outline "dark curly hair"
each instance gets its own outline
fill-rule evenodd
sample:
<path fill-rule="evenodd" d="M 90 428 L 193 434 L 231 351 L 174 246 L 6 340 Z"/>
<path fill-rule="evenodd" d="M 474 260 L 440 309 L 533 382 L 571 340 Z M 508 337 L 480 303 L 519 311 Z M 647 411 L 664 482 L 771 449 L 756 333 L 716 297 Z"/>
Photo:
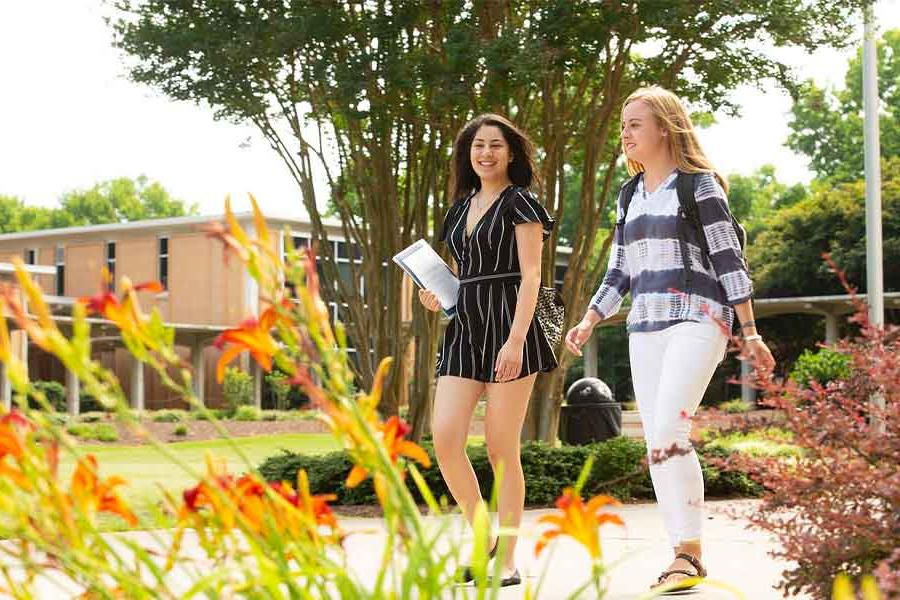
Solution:
<path fill-rule="evenodd" d="M 452 200 L 458 201 L 481 188 L 481 181 L 471 165 L 470 152 L 475 135 L 479 128 L 486 125 L 498 127 L 510 148 L 513 160 L 508 166 L 508 175 L 513 184 L 526 188 L 539 187 L 539 183 L 534 162 L 534 147 L 527 135 L 505 117 L 490 112 L 478 116 L 468 122 L 460 131 L 454 143 L 451 176 Z"/>

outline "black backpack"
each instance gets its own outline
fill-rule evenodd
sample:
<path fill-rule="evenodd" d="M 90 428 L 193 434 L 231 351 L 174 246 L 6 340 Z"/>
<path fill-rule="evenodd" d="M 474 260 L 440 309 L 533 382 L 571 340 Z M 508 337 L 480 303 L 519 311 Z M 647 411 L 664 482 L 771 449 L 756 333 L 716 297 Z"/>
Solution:
<path fill-rule="evenodd" d="M 686 173 L 679 171 L 677 176 L 676 183 L 679 206 L 678 233 L 680 249 L 684 264 L 684 292 L 690 295 L 692 288 L 693 272 L 690 262 L 690 255 L 687 245 L 686 227 L 691 226 L 695 228 L 701 249 L 701 258 L 704 268 L 709 268 L 710 253 L 702 223 L 699 216 L 699 211 L 695 196 L 697 173 Z M 615 225 L 622 228 L 621 232 L 624 240 L 624 225 L 628 209 L 642 173 L 638 173 L 627 181 L 621 188 L 623 210 L 621 217 Z M 729 215 L 743 255 L 746 245 L 747 235 L 745 229 L 729 211 Z"/>

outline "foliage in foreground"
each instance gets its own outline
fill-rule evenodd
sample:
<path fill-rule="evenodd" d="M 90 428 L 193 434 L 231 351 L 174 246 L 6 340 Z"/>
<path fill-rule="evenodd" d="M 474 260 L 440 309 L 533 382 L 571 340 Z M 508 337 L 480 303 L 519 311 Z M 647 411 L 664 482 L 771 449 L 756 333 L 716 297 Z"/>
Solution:
<path fill-rule="evenodd" d="M 383 360 L 370 393 L 355 389 L 342 324 L 330 324 L 328 308 L 320 296 L 314 252 L 289 250 L 286 262 L 272 250 L 270 233 L 254 202 L 256 238 L 250 238 L 234 218 L 226 202 L 227 225 L 216 224 L 208 228 L 243 264 L 259 285 L 263 312 L 224 332 L 216 342 L 223 350 L 217 372 L 221 381 L 229 362 L 245 351 L 267 372 L 275 366 L 306 393 L 353 463 L 342 481 L 350 489 L 369 482 L 384 513 L 387 536 L 376 581 L 361 581 L 349 566 L 344 546 L 346 535 L 329 505 L 335 496 L 310 492 L 309 475 L 302 470 L 285 480 L 266 482 L 234 443 L 231 448 L 244 459 L 245 474 L 228 473 L 217 458 L 209 456 L 205 472 L 198 473 L 163 443 L 151 437 L 139 416 L 129 409 L 117 378 L 91 357 L 89 313 L 98 313 L 115 325 L 131 355 L 157 371 L 164 384 L 212 422 L 222 436 L 228 438 L 220 422 L 194 397 L 191 370 L 175 351 L 173 329 L 165 325 L 158 311 L 144 313 L 137 292 L 159 290 L 157 283 L 133 284 L 123 277 L 119 297 L 104 283 L 98 296 L 80 299 L 73 307 L 73 331 L 70 338 L 58 329 L 40 289 L 18 262 L 18 287 L 2 286 L 0 308 L 13 317 L 34 344 L 55 357 L 78 377 L 85 391 L 111 415 L 155 446 L 177 468 L 183 469 L 198 482 L 187 490 L 164 490 L 163 511 L 178 523 L 174 531 L 148 530 L 149 541 L 105 536 L 98 525 L 99 513 L 112 513 L 135 527 L 139 518 L 124 499 L 128 483 L 117 477 L 102 478 L 97 460 L 90 454 L 78 460 L 71 482 L 60 481 L 57 467 L 61 451 L 75 453 L 75 442 L 56 420 L 45 394 L 28 380 L 26 366 L 13 353 L 5 318 L 0 318 L 0 357 L 13 383 L 17 408 L 0 416 L 0 533 L 7 541 L 0 546 L 0 579 L 1 592 L 18 599 L 37 597 L 37 588 L 56 581 L 68 596 L 74 588 L 84 598 L 182 598 L 186 597 L 333 598 L 459 597 L 453 570 L 461 544 L 449 534 L 450 521 L 437 528 L 427 527 L 407 485 L 410 481 L 435 515 L 443 513 L 413 462 L 429 467 L 432 459 L 421 447 L 405 439 L 410 428 L 396 416 L 382 422 L 377 409 L 391 361 Z M 581 500 L 581 489 L 591 468 L 589 460 L 575 486 L 557 491 L 559 512 L 548 516 L 538 553 L 560 534 L 581 540 L 593 564 L 581 591 L 589 587 L 598 598 L 605 593 L 605 571 L 597 528 L 621 520 L 603 509 L 616 501 L 607 495 Z M 479 588 L 486 588 L 487 512 L 483 504 L 478 512 L 473 560 Z M 168 412 L 167 419 L 180 420 L 181 415 Z M 537 598 L 541 584 L 527 593 Z M 33 400 L 41 410 L 28 409 Z"/>
<path fill-rule="evenodd" d="M 818 598 L 830 598 L 833 579 L 842 572 L 855 579 L 873 571 L 888 598 L 900 593 L 900 469 L 900 328 L 891 325 L 885 329 L 871 325 L 865 304 L 857 300 L 857 313 L 852 319 L 861 328 L 858 337 L 842 340 L 834 347 L 847 371 L 825 385 L 813 377 L 804 378 L 805 386 L 792 378 L 784 381 L 762 380 L 760 386 L 765 395 L 765 404 L 784 413 L 778 425 L 792 434 L 791 443 L 802 451 L 797 460 L 784 460 L 768 455 L 735 454 L 720 463 L 753 474 L 768 490 L 760 506 L 750 518 L 753 525 L 776 536 L 782 544 L 772 555 L 795 565 L 784 572 L 780 588 L 788 594 L 809 593 Z M 850 294 L 855 293 L 840 273 L 841 279 Z"/>

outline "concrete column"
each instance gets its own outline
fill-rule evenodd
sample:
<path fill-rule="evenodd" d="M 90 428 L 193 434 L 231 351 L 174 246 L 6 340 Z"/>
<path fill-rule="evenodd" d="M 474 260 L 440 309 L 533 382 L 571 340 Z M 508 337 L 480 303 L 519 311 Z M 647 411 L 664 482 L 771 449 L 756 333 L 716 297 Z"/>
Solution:
<path fill-rule="evenodd" d="M 598 353 L 599 343 L 598 336 L 596 333 L 591 336 L 583 347 L 584 373 L 585 377 L 598 377 Z"/>
<path fill-rule="evenodd" d="M 67 410 L 69 415 L 76 416 L 80 413 L 80 382 L 72 371 L 66 370 L 66 388 Z"/>
<path fill-rule="evenodd" d="M 12 405 L 12 386 L 7 374 L 7 367 L 5 363 L 0 363 L 0 403 L 4 409 L 9 410 Z"/>
<path fill-rule="evenodd" d="M 203 359 L 203 351 L 205 346 L 202 339 L 198 337 L 194 341 L 191 346 L 191 359 L 193 372 L 192 376 L 193 388 L 193 392 L 200 404 L 205 406 L 204 388 L 205 378 L 205 362 Z"/>
<path fill-rule="evenodd" d="M 129 400 L 132 410 L 143 411 L 145 407 L 144 390 L 144 364 L 140 361 L 132 357 L 131 360 L 131 370 L 130 393 Z"/>
<path fill-rule="evenodd" d="M 751 385 L 753 368 L 750 360 L 741 360 L 741 396 L 742 400 L 755 406 L 757 393 L 755 388 Z"/>
<path fill-rule="evenodd" d="M 825 341 L 826 345 L 831 345 L 837 342 L 838 338 L 838 319 L 837 315 L 829 313 L 825 313 Z"/>
<path fill-rule="evenodd" d="M 261 410 L 262 406 L 262 394 L 263 370 L 255 361 L 251 361 L 251 373 L 253 377 L 253 406 Z"/>

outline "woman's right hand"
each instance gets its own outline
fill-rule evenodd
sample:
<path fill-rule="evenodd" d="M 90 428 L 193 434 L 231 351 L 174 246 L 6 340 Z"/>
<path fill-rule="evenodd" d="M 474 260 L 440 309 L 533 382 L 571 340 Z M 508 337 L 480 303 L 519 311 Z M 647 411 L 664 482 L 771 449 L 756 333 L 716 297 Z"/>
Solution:
<path fill-rule="evenodd" d="M 582 356 L 582 347 L 589 339 L 594 328 L 599 321 L 599 316 L 595 313 L 591 314 L 592 310 L 575 326 L 569 330 L 565 337 L 565 345 L 570 352 L 577 356 Z"/>
<path fill-rule="evenodd" d="M 419 299 L 422 305 L 429 311 L 436 312 L 441 309 L 441 304 L 435 293 L 425 289 L 419 289 Z"/>

